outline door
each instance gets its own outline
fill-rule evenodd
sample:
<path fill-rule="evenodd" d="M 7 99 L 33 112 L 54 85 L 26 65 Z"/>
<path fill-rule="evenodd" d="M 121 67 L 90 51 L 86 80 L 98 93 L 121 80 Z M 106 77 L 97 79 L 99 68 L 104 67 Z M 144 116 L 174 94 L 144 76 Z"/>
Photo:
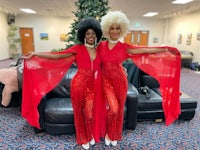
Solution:
<path fill-rule="evenodd" d="M 26 54 L 31 51 L 34 51 L 34 44 L 33 33 L 33 29 L 31 28 L 20 28 L 20 34 L 21 42 L 22 54 Z"/>
<path fill-rule="evenodd" d="M 136 31 L 129 31 L 125 38 L 124 37 L 124 42 L 132 45 L 139 46 L 148 46 L 148 43 L 149 31 L 140 31 L 134 30 Z"/>

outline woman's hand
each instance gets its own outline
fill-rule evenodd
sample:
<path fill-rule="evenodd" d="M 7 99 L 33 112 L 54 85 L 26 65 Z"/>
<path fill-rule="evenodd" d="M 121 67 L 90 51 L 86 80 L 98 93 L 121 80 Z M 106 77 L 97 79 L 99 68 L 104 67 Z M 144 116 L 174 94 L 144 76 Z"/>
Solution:
<path fill-rule="evenodd" d="M 36 54 L 34 53 L 36 52 L 32 51 L 22 56 L 22 58 L 27 59 L 29 59 Z"/>
<path fill-rule="evenodd" d="M 123 70 L 126 76 L 128 76 L 128 73 L 126 68 L 124 67 L 123 66 Z"/>

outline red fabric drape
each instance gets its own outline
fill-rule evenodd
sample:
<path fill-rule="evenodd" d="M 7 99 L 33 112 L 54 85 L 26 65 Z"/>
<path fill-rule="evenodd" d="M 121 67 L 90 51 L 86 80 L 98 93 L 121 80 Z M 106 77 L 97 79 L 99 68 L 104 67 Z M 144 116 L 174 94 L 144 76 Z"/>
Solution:
<path fill-rule="evenodd" d="M 94 117 L 93 132 L 93 136 L 96 142 L 100 142 L 102 140 L 100 139 L 105 137 L 106 129 L 106 102 L 104 98 L 103 97 L 103 92 L 102 77 L 102 73 L 100 69 L 98 72 L 98 76 L 95 80 L 95 90 L 97 91 L 95 96 L 94 107 Z"/>
<path fill-rule="evenodd" d="M 40 129 L 39 119 L 39 115 L 37 107 L 41 100 L 43 96 L 54 88 L 59 82 L 63 77 L 68 69 L 72 64 L 75 58 L 76 57 L 72 56 L 67 58 L 53 60 L 53 59 L 40 58 L 40 57 L 33 56 L 31 59 L 26 59 L 24 60 L 23 81 L 22 102 L 22 115 L 27 121 L 30 125 Z M 70 53 L 74 50 L 70 51 L 63 51 L 59 53 Z"/>
<path fill-rule="evenodd" d="M 180 79 L 181 59 L 180 53 L 176 48 L 172 47 L 159 47 L 168 50 L 168 52 L 164 52 L 152 54 L 140 54 L 131 56 L 132 61 L 142 70 L 156 79 L 157 79 L 160 85 L 160 89 L 162 96 L 162 105 L 165 117 L 165 122 L 167 126 L 174 122 L 177 119 L 181 112 L 180 103 Z"/>

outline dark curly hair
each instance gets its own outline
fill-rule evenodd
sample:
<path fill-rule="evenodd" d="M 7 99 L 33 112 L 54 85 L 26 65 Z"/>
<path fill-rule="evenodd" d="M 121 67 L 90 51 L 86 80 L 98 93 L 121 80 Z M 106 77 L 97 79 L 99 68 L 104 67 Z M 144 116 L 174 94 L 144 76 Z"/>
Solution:
<path fill-rule="evenodd" d="M 88 17 L 83 19 L 79 22 L 78 27 L 77 38 L 79 41 L 80 42 L 83 44 L 84 43 L 85 33 L 86 33 L 88 29 L 90 29 L 94 30 L 94 31 L 96 34 L 97 39 L 97 43 L 99 42 L 102 36 L 102 33 L 100 24 L 95 18 L 91 17 Z"/>

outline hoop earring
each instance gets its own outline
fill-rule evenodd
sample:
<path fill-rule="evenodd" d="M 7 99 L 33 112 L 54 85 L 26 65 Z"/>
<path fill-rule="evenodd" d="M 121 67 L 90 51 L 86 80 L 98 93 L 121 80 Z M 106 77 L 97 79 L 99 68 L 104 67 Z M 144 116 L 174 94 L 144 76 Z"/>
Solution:
<path fill-rule="evenodd" d="M 95 43 L 94 43 L 96 47 L 97 43 L 97 36 L 95 39 Z"/>
<path fill-rule="evenodd" d="M 85 37 L 84 39 L 84 45 L 86 45 L 87 44 L 86 39 Z"/>

